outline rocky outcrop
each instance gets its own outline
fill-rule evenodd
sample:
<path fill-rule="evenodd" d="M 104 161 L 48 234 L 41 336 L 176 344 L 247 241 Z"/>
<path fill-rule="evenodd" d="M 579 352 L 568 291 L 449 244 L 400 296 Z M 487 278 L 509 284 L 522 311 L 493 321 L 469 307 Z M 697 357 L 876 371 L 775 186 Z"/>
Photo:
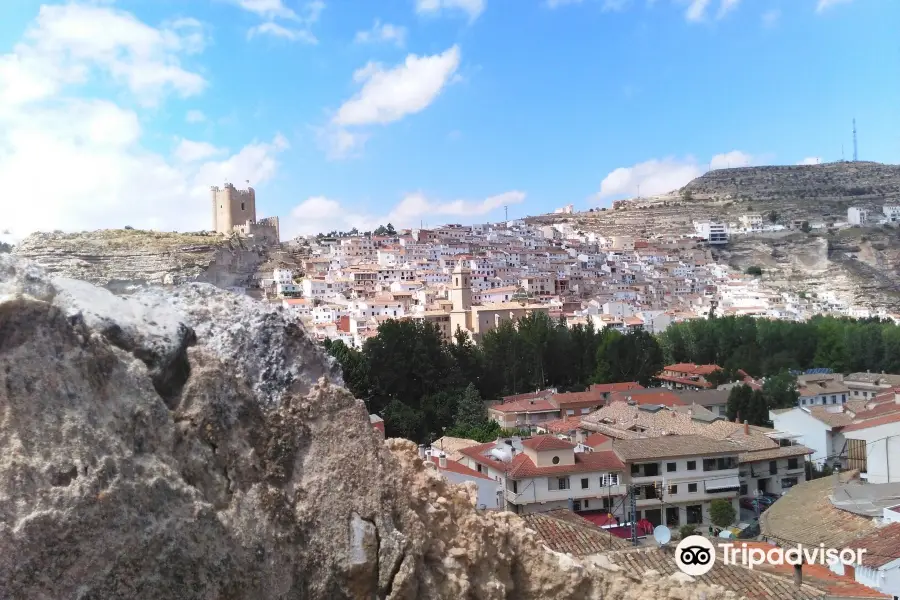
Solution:
<path fill-rule="evenodd" d="M 381 598 L 403 599 L 672 598 L 687 599 L 731 597 L 724 590 L 659 576 L 640 581 L 545 550 L 515 515 L 474 511 L 474 489 L 449 485 L 419 459 L 411 442 L 381 441 L 370 425 L 364 405 L 339 386 L 334 367 L 289 315 L 203 284 L 189 284 L 169 295 L 159 290 L 141 290 L 125 298 L 78 281 L 49 277 L 43 270 L 8 255 L 0 255 L 0 598 L 88 599 L 302 599 Z"/>
<path fill-rule="evenodd" d="M 225 288 L 245 285 L 250 276 L 265 258 L 265 248 L 252 245 L 237 237 L 226 238 L 214 232 L 186 233 L 173 233 L 127 229 L 69 233 L 58 232 L 33 234 L 14 247 L 14 254 L 32 260 L 55 275 L 79 279 L 120 291 L 149 284 L 177 284 L 187 282 L 206 282 Z"/>

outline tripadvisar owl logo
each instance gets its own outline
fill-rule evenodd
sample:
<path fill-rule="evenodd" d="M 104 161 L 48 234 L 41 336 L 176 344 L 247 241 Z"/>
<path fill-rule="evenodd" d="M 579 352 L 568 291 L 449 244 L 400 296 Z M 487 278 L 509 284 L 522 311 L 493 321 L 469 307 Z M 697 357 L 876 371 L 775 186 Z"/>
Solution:
<path fill-rule="evenodd" d="M 693 535 L 685 538 L 678 544 L 675 550 L 675 561 L 678 568 L 686 574 L 693 576 L 700 576 L 710 571 L 715 563 L 715 549 L 711 541 L 701 536 Z"/>

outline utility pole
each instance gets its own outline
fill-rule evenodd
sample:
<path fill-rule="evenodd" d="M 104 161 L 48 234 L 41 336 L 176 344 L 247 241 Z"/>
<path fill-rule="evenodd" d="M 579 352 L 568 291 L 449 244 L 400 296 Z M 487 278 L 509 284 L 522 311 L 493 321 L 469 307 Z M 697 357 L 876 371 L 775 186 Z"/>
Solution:
<path fill-rule="evenodd" d="M 506 205 L 504 206 L 505 214 L 505 219 L 508 223 L 508 205 Z"/>
<path fill-rule="evenodd" d="M 636 496 L 635 487 L 632 483 L 629 488 L 630 506 L 631 541 L 636 547 L 638 544 L 637 534 L 636 507 Z"/>
<path fill-rule="evenodd" d="M 858 161 L 857 142 L 857 135 L 856 122 L 854 117 L 853 122 L 853 161 L 856 162 Z"/>

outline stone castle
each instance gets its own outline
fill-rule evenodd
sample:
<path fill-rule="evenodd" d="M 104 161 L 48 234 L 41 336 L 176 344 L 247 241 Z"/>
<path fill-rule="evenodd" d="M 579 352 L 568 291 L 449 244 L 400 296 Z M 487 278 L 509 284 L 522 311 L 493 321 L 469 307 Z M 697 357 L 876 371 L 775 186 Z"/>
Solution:
<path fill-rule="evenodd" d="M 255 190 L 248 185 L 246 190 L 237 189 L 232 183 L 226 183 L 223 188 L 212 186 L 211 191 L 213 206 L 213 230 L 226 235 L 237 233 L 240 237 L 251 237 L 261 242 L 276 244 L 280 242 L 280 231 L 278 217 L 270 217 L 256 220 Z"/>

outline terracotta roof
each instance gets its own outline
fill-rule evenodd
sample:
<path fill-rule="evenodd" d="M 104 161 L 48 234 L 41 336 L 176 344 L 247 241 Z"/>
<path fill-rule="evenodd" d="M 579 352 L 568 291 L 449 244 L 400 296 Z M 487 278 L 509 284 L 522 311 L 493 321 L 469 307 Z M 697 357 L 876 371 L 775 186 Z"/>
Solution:
<path fill-rule="evenodd" d="M 439 462 L 439 457 L 432 455 L 430 458 L 430 462 L 436 466 L 439 471 L 447 471 L 473 478 L 485 479 L 490 481 L 494 481 L 493 479 L 475 470 L 465 466 L 455 460 L 447 459 L 446 462 L 446 467 L 440 467 Z"/>
<path fill-rule="evenodd" d="M 558 411 L 559 408 L 546 399 L 537 399 L 533 400 L 522 400 L 492 406 L 488 409 L 506 413 L 517 413 Z"/>
<path fill-rule="evenodd" d="M 634 390 L 641 390 L 645 388 L 636 382 L 621 382 L 619 383 L 593 384 L 589 388 L 591 392 L 607 393 Z"/>
<path fill-rule="evenodd" d="M 535 425 L 538 429 L 542 428 L 552 433 L 565 434 L 580 428 L 581 416 L 569 416 L 565 418 L 547 421 Z"/>
<path fill-rule="evenodd" d="M 431 443 L 432 448 L 442 450 L 449 459 L 458 461 L 462 456 L 461 450 L 470 447 L 480 445 L 480 443 L 476 441 L 468 439 L 449 436 L 444 436 Z"/>
<path fill-rule="evenodd" d="M 592 448 L 598 446 L 607 442 L 614 439 L 601 433 L 593 433 L 586 437 L 584 441 L 584 445 Z"/>
<path fill-rule="evenodd" d="M 805 456 L 814 453 L 814 451 L 802 445 L 794 445 L 784 447 L 746 452 L 739 455 L 739 463 L 745 463 L 798 456 Z"/>
<path fill-rule="evenodd" d="M 887 424 L 900 422 L 900 412 L 894 412 L 884 416 L 869 419 L 858 422 L 855 422 L 842 428 L 842 432 L 845 434 L 851 432 Z"/>
<path fill-rule="evenodd" d="M 616 536 L 596 526 L 592 523 L 567 509 L 559 509 L 545 512 L 528 514 L 522 516 L 527 527 L 537 533 L 543 543 L 556 552 L 566 553 L 580 557 L 612 550 L 625 549 L 631 546 L 630 542 Z"/>
<path fill-rule="evenodd" d="M 706 381 L 698 379 L 693 379 L 686 377 L 669 376 L 660 374 L 655 376 L 655 378 L 660 380 L 689 386 L 693 386 L 708 389 L 715 387 L 710 383 Z"/>
<path fill-rule="evenodd" d="M 646 405 L 653 404 L 667 406 L 681 406 L 686 403 L 677 395 L 669 391 L 663 390 L 648 390 L 643 389 L 631 391 L 621 392 L 616 392 L 610 395 L 609 399 L 609 403 L 619 401 L 626 402 L 630 400 L 634 402 L 638 405 Z"/>
<path fill-rule="evenodd" d="M 706 407 L 714 405 L 726 404 L 730 390 L 707 389 L 703 390 L 678 390 L 673 393 L 686 405 L 695 404 Z"/>
<path fill-rule="evenodd" d="M 523 441 L 522 445 L 527 448 L 537 451 L 554 450 L 573 449 L 576 445 L 566 440 L 560 439 L 552 435 L 541 435 L 529 438 Z"/>
<path fill-rule="evenodd" d="M 709 572 L 694 579 L 705 584 L 719 585 L 741 597 L 751 600 L 810 600 L 824 597 L 826 592 L 806 583 L 800 589 L 795 586 L 792 579 L 731 564 L 725 565 L 723 561 L 717 560 Z M 648 571 L 655 571 L 664 577 L 679 573 L 671 548 L 641 548 L 625 551 L 611 552 L 607 555 L 610 561 L 620 567 L 628 574 L 641 579 Z"/>
<path fill-rule="evenodd" d="M 726 454 L 738 454 L 742 448 L 731 442 L 717 440 L 701 435 L 670 435 L 666 436 L 636 440 L 616 440 L 613 444 L 614 451 L 625 461 L 632 461 L 683 456 L 696 456 Z"/>
<path fill-rule="evenodd" d="M 840 548 L 849 546 L 854 540 L 870 533 L 876 526 L 873 520 L 836 508 L 829 499 L 835 485 L 833 477 L 825 477 L 804 482 L 794 486 L 765 512 L 760 517 L 761 534 L 771 540 L 782 541 L 787 545 L 803 544 L 813 547 L 822 543 L 827 547 Z M 858 471 L 847 471 L 840 474 L 840 481 L 844 483 L 858 476 Z"/>
<path fill-rule="evenodd" d="M 900 523 L 894 522 L 873 531 L 869 534 L 853 541 L 855 547 L 867 549 L 867 553 L 863 555 L 862 564 L 867 567 L 878 568 L 892 561 L 900 558 Z"/>
<path fill-rule="evenodd" d="M 813 406 L 808 408 L 810 415 L 821 422 L 831 427 L 839 427 L 850 424 L 853 420 L 853 416 L 845 412 L 829 412 L 827 406 Z"/>
<path fill-rule="evenodd" d="M 853 575 L 840 576 L 831 571 L 830 566 L 813 563 L 805 563 L 802 568 L 803 582 L 824 591 L 832 597 L 841 598 L 890 598 L 890 597 L 855 581 Z M 793 578 L 793 565 L 787 564 L 774 564 L 767 561 L 760 565 L 755 566 L 755 570 Z M 766 542 L 748 541 L 741 541 L 741 545 L 745 543 L 748 548 L 759 548 L 765 551 L 771 550 L 772 545 Z"/>
<path fill-rule="evenodd" d="M 720 370 L 720 367 L 716 365 L 699 365 L 691 363 L 679 363 L 663 367 L 663 371 L 670 371 L 682 373 L 689 375 L 707 375 L 717 370 Z"/>
<path fill-rule="evenodd" d="M 612 451 L 603 451 L 601 452 L 584 452 L 574 453 L 575 464 L 569 465 L 556 465 L 544 467 L 537 467 L 526 454 L 522 453 L 515 456 L 511 462 L 507 473 L 510 478 L 519 479 L 540 476 L 562 475 L 574 473 L 624 471 L 624 464 Z"/>

